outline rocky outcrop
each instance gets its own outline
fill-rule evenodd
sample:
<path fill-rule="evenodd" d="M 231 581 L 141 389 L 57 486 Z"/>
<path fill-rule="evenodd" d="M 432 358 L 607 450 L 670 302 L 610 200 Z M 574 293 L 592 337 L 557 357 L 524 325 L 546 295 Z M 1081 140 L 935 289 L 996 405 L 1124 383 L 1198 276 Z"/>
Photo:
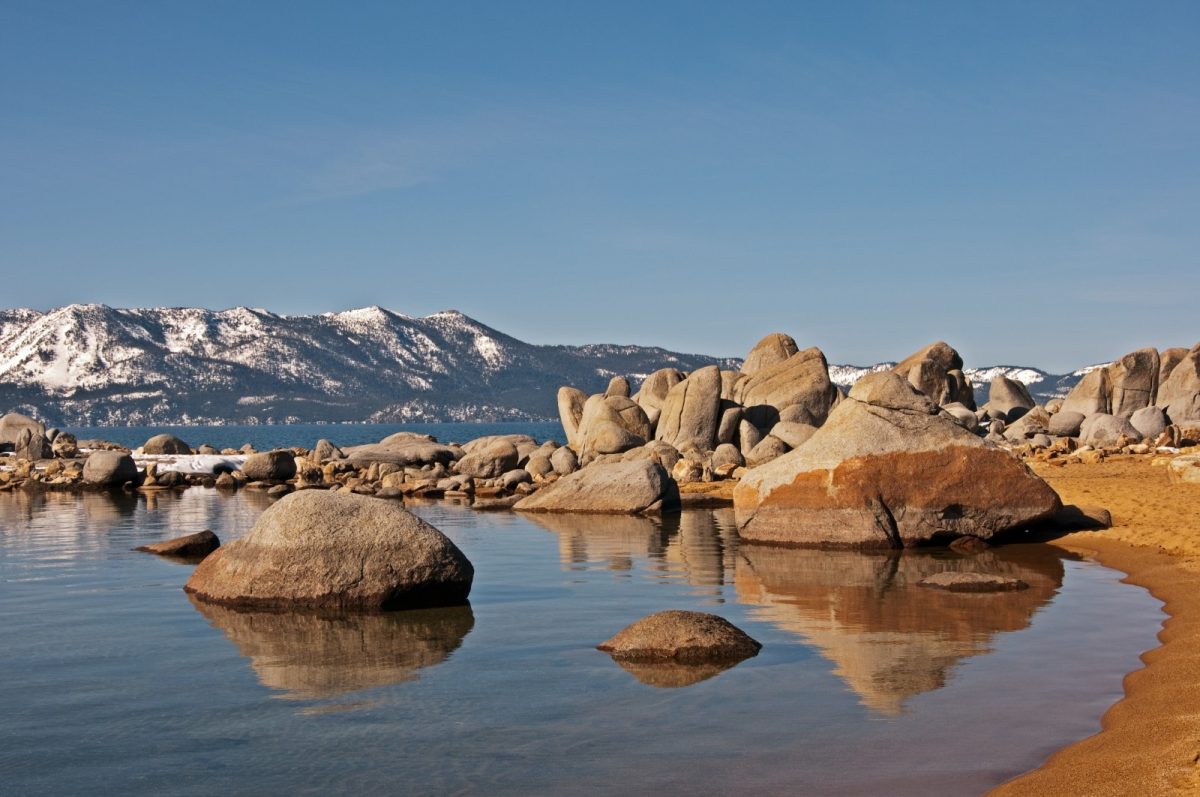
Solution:
<path fill-rule="evenodd" d="M 1127 354 L 1107 367 L 1107 373 L 1109 396 L 1109 413 L 1121 418 L 1129 418 L 1138 410 L 1153 404 L 1157 397 L 1160 363 L 1159 352 L 1153 348 L 1145 348 Z"/>
<path fill-rule="evenodd" d="M 355 495 L 310 490 L 291 493 L 266 510 L 246 536 L 218 549 L 201 563 L 186 584 L 185 590 L 202 600 L 224 605 L 264 608 L 314 608 L 368 611 L 461 604 L 467 600 L 473 578 L 473 567 L 459 549 L 438 530 L 392 502 Z"/>
<path fill-rule="evenodd" d="M 645 444 L 653 435 L 653 430 L 649 419 L 641 406 L 627 397 L 594 395 L 586 400 L 577 433 L 577 449 L 583 459 L 587 460 L 598 454 L 620 453 Z"/>
<path fill-rule="evenodd" d="M 1159 387 L 1156 404 L 1165 410 L 1172 423 L 1200 420 L 1200 344 L 1196 344 L 1178 363 Z"/>
<path fill-rule="evenodd" d="M 939 405 L 958 402 L 972 410 L 976 408 L 973 387 L 962 371 L 963 361 L 958 352 L 943 341 L 938 341 L 914 353 L 900 362 L 893 370 L 906 379 L 916 388 Z"/>
<path fill-rule="evenodd" d="M 203 558 L 220 546 L 219 538 L 211 530 L 207 530 L 179 537 L 163 542 L 150 544 L 138 547 L 133 550 L 164 556 L 191 560 Z"/>
<path fill-rule="evenodd" d="M 14 446 L 22 432 L 27 429 L 32 433 L 45 435 L 46 431 L 45 425 L 30 417 L 17 413 L 8 413 L 0 417 L 0 445 Z"/>
<path fill-rule="evenodd" d="M 706 451 L 714 447 L 720 413 L 721 378 L 719 369 L 715 366 L 709 366 L 693 372 L 688 377 L 671 388 L 664 400 L 654 439 L 665 441 L 681 451 L 694 448 Z"/>
<path fill-rule="evenodd" d="M 986 408 L 995 417 L 1000 417 L 1006 420 L 1016 420 L 1008 416 L 1013 409 L 1027 410 L 1032 409 L 1036 404 L 1030 395 L 1028 389 L 1022 382 L 1000 375 L 993 378 L 989 386 L 988 401 Z"/>
<path fill-rule="evenodd" d="M 567 438 L 568 444 L 574 447 L 579 445 L 578 430 L 587 396 L 582 391 L 570 386 L 564 386 L 559 388 L 557 395 L 557 404 L 560 420 Z"/>
<path fill-rule="evenodd" d="M 1109 397 L 1111 392 L 1107 368 L 1095 368 L 1087 373 L 1077 385 L 1070 391 L 1060 407 L 1060 412 L 1067 411 L 1077 412 L 1086 416 L 1096 413 L 1107 413 L 1109 409 Z"/>
<path fill-rule="evenodd" d="M 321 439 L 317 441 L 312 452 L 312 456 L 318 462 L 323 462 L 331 460 L 344 459 L 346 455 L 340 448 L 327 439 Z"/>
<path fill-rule="evenodd" d="M 455 465 L 458 473 L 479 478 L 494 478 L 516 468 L 520 459 L 519 451 L 514 443 L 505 439 L 488 440 L 484 445 L 473 447 L 472 451 L 464 455 Z"/>
<path fill-rule="evenodd" d="M 737 384 L 735 391 L 735 400 L 746 408 L 746 417 L 764 432 L 780 420 L 780 413 L 791 406 L 803 410 L 806 422 L 816 425 L 823 423 L 832 407 L 838 402 L 839 394 L 829 377 L 827 362 L 822 352 L 814 347 L 795 353 L 785 360 L 762 368 Z M 755 408 L 768 407 L 772 412 L 757 414 L 770 419 L 766 422 L 756 420 Z"/>
<path fill-rule="evenodd" d="M 691 611 L 669 610 L 650 615 L 632 624 L 596 647 L 619 660 L 668 661 L 683 663 L 700 663 L 717 661 L 740 660 L 757 655 L 762 645 L 726 620 L 716 615 Z"/>
<path fill-rule="evenodd" d="M 563 512 L 633 514 L 658 512 L 665 508 L 677 507 L 679 503 L 678 490 L 662 466 L 647 459 L 635 459 L 630 461 L 610 462 L 597 462 L 557 480 L 518 502 L 514 508 L 519 511 L 532 512 Z"/>
<path fill-rule="evenodd" d="M 779 332 L 769 334 L 759 341 L 746 356 L 741 369 L 742 374 L 751 376 L 767 368 L 773 367 L 786 361 L 799 351 L 797 344 L 791 336 Z"/>
<path fill-rule="evenodd" d="M 285 449 L 251 454 L 240 469 L 250 481 L 259 481 L 282 482 L 294 478 L 296 474 L 296 463 L 293 454 Z"/>
<path fill-rule="evenodd" d="M 1022 580 L 990 573 L 943 571 L 927 577 L 917 582 L 919 586 L 957 592 L 968 592 L 975 593 L 1016 591 L 1028 589 L 1029 585 Z"/>
<path fill-rule="evenodd" d="M 685 376 L 675 368 L 664 368 L 652 373 L 643 381 L 635 398 L 639 404 L 648 412 L 652 410 L 661 410 L 668 394 L 673 387 L 684 380 Z"/>
<path fill-rule="evenodd" d="M 1049 517 L 1061 504 L 1053 490 L 1021 463 L 937 413 L 936 405 L 897 373 L 885 372 L 864 376 L 826 422 L 802 447 L 746 474 L 733 493 L 740 535 L 750 541 L 790 544 L 825 544 L 868 547 L 897 547 L 967 536 L 986 538 Z"/>
<path fill-rule="evenodd" d="M 191 455 L 191 447 L 181 439 L 171 434 L 160 434 L 152 437 L 145 442 L 142 449 L 145 454 L 152 455 Z"/>

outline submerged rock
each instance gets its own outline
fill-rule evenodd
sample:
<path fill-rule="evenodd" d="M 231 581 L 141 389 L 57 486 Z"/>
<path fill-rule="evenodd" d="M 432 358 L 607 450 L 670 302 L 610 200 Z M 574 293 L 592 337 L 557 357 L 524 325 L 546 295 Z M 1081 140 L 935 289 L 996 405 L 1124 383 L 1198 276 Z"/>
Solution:
<path fill-rule="evenodd" d="M 718 661 L 740 660 L 756 655 L 763 646 L 726 620 L 716 615 L 693 611 L 669 610 L 650 615 L 630 625 L 608 640 L 597 646 L 599 650 L 607 652 L 615 659 L 630 661 L 672 661 L 680 663 L 700 663 Z"/>
<path fill-rule="evenodd" d="M 1019 579 L 988 573 L 978 573 L 945 571 L 926 577 L 918 582 L 918 586 L 940 589 L 956 592 L 992 592 L 1024 590 L 1030 588 L 1027 583 Z"/>
<path fill-rule="evenodd" d="M 200 559 L 220 547 L 219 538 L 211 530 L 207 530 L 175 538 L 167 541 L 136 547 L 135 551 L 150 553 L 165 556 L 192 559 Z"/>
<path fill-rule="evenodd" d="M 461 604 L 468 600 L 474 569 L 459 549 L 437 529 L 392 502 L 345 493 L 304 490 L 286 496 L 265 511 L 246 536 L 218 549 L 199 565 L 184 589 L 200 599 L 226 605 L 257 607 L 294 607 L 373 610 Z"/>

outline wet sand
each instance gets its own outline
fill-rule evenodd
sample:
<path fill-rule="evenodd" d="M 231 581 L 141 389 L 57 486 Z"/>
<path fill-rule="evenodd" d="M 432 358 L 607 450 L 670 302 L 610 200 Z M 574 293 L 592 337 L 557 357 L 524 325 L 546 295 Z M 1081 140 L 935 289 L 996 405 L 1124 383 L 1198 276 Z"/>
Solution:
<path fill-rule="evenodd" d="M 1164 603 L 1168 618 L 1159 637 L 1163 645 L 1142 655 L 1146 666 L 1125 677 L 1126 697 L 1104 714 L 1101 732 L 1056 753 L 1040 768 L 993 790 L 991 795 L 1133 795 L 1200 794 L 1200 484 L 1171 484 L 1165 467 L 1152 465 L 1146 458 L 1119 457 L 1097 465 L 1033 466 L 1069 503 L 1102 505 L 1112 512 L 1114 528 L 1105 531 L 1073 533 L 1053 543 L 1095 558 L 1102 564 L 1128 573 L 1127 582 L 1144 587 Z"/>

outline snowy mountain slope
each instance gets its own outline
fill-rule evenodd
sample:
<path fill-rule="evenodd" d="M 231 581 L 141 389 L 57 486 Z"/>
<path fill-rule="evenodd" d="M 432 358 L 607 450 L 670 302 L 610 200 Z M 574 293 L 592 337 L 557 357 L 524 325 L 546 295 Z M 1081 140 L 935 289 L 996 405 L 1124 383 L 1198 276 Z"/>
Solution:
<path fill-rule="evenodd" d="M 23 409 L 59 425 L 346 420 L 479 420 L 556 418 L 555 394 L 560 384 L 574 384 L 586 390 L 601 390 L 613 373 L 644 374 L 668 365 L 688 370 L 711 364 L 736 368 L 736 361 L 635 346 L 535 346 L 512 338 L 452 310 L 417 319 L 377 307 L 311 316 L 280 316 L 261 309 L 237 308 L 218 312 L 192 308 L 116 309 L 101 305 L 73 305 L 42 313 L 24 310 L 0 311 L 0 410 Z"/>
<path fill-rule="evenodd" d="M 24 309 L 0 310 L 0 413 L 14 408 L 58 425 L 329 421 L 510 420 L 557 418 L 555 395 L 560 385 L 571 384 L 589 392 L 601 391 L 611 376 L 621 374 L 635 382 L 659 368 L 674 367 L 686 372 L 708 364 L 737 369 L 741 362 L 631 345 L 542 346 L 525 343 L 452 310 L 417 318 L 374 307 L 310 316 L 284 316 L 244 307 L 220 311 L 191 308 L 114 309 L 103 305 L 71 305 L 43 313 Z M 1064 394 L 1089 368 L 1063 377 L 1016 365 L 966 370 L 984 402 L 988 381 L 1000 373 L 1025 382 L 1039 401 Z M 847 389 L 864 374 L 895 366 L 889 362 L 868 366 L 830 365 L 831 380 Z"/>

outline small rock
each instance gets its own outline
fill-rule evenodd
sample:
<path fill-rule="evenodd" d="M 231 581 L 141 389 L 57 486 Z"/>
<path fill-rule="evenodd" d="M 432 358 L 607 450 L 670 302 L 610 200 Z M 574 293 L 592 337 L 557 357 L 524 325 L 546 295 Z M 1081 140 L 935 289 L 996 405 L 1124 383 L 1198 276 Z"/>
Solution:
<path fill-rule="evenodd" d="M 986 592 L 1015 591 L 1027 589 L 1029 584 L 1019 579 L 992 574 L 963 572 L 944 571 L 924 578 L 918 582 L 919 586 L 957 592 Z"/>
<path fill-rule="evenodd" d="M 691 611 L 669 610 L 650 615 L 630 625 L 597 647 L 619 660 L 669 660 L 682 663 L 698 663 L 726 660 L 740 660 L 756 655 L 763 646 L 726 620 L 716 615 Z"/>
<path fill-rule="evenodd" d="M 220 544 L 219 538 L 210 529 L 176 538 L 163 542 L 150 544 L 134 548 L 135 551 L 151 553 L 159 555 L 183 558 L 202 558 L 218 548 Z"/>

